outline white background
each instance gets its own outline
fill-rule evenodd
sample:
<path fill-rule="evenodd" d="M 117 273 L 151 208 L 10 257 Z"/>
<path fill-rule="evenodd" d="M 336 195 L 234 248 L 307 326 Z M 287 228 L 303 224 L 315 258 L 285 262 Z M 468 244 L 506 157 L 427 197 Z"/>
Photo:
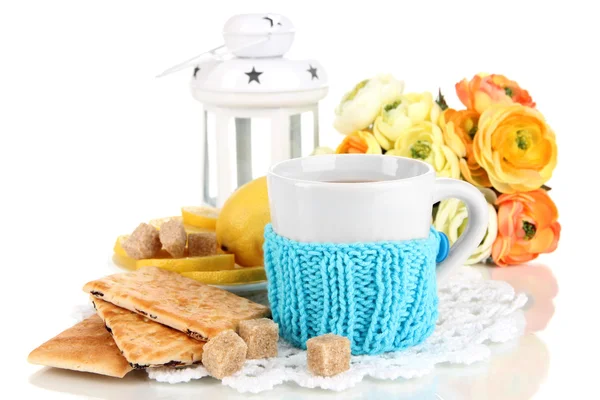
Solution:
<path fill-rule="evenodd" d="M 453 84 L 480 71 L 505 74 L 527 88 L 557 134 L 560 162 L 550 183 L 552 197 L 558 205 L 563 232 L 558 252 L 539 259 L 553 271 L 560 288 L 555 315 L 546 330 L 537 334 L 550 350 L 551 359 L 547 377 L 534 398 L 562 398 L 573 393 L 588 393 L 584 398 L 593 398 L 595 356 L 599 355 L 596 332 L 598 261 L 598 214 L 596 174 L 600 157 L 598 40 L 600 33 L 593 1 L 390 1 L 338 2 L 314 1 L 195 1 L 3 1 L 0 6 L 0 223 L 2 286 L 0 292 L 3 390 L 10 390 L 13 396 L 62 397 L 62 393 L 42 391 L 27 382 L 38 368 L 24 362 L 30 350 L 72 324 L 72 306 L 86 302 L 80 287 L 88 280 L 104 274 L 115 236 L 132 230 L 141 220 L 177 214 L 180 206 L 196 204 L 201 200 L 198 152 L 201 124 L 200 105 L 191 98 L 188 86 L 191 70 L 156 80 L 153 76 L 172 65 L 221 43 L 221 26 L 235 12 L 280 12 L 291 18 L 298 30 L 290 58 L 318 58 L 330 73 L 330 93 L 321 103 L 322 142 L 334 147 L 341 137 L 332 130 L 333 110 L 340 98 L 354 83 L 380 72 L 389 72 L 406 82 L 406 91 L 443 90 L 451 106 L 459 107 Z"/>

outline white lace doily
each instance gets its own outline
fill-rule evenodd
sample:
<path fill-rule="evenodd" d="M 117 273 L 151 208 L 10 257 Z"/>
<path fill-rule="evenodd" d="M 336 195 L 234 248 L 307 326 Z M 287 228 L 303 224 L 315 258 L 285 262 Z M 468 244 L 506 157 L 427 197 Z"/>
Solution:
<path fill-rule="evenodd" d="M 294 348 L 280 340 L 278 357 L 264 360 L 248 360 L 241 371 L 222 380 L 222 384 L 242 392 L 257 393 L 268 390 L 286 382 L 294 382 L 300 386 L 308 388 L 319 388 L 340 391 L 353 387 L 365 377 L 389 380 L 400 378 L 408 379 L 422 376 L 432 372 L 436 364 L 446 362 L 456 364 L 469 364 L 486 359 L 491 355 L 486 343 L 505 342 L 522 335 L 525 325 L 525 320 L 521 309 L 527 301 L 525 294 L 516 294 L 511 286 L 505 282 L 485 280 L 476 271 L 465 269 L 450 278 L 439 289 L 439 308 L 440 316 L 434 333 L 422 344 L 401 352 L 389 353 L 378 356 L 352 356 L 350 371 L 328 378 L 312 376 L 306 369 L 306 351 Z M 180 383 L 209 376 L 206 370 L 202 365 L 179 369 L 165 368 L 147 369 L 149 377 L 160 382 Z"/>

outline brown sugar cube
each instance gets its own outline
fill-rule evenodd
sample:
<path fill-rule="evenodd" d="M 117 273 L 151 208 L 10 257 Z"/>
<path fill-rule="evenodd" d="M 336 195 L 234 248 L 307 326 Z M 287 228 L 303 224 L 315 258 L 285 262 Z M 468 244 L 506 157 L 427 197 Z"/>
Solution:
<path fill-rule="evenodd" d="M 278 353 L 278 348 L 277 346 L 279 335 L 278 325 L 272 320 L 265 318 L 250 320 L 242 320 L 239 324 L 239 335 L 244 340 L 248 347 L 247 355 L 247 359 L 261 359 L 265 358 L 276 357 Z"/>
<path fill-rule="evenodd" d="M 349 370 L 350 366 L 351 347 L 349 339 L 345 337 L 332 334 L 327 334 L 312 338 L 307 341 L 307 360 L 308 370 L 314 375 L 327 377 L 336 375 L 342 372 Z"/>
<path fill-rule="evenodd" d="M 164 249 L 175 258 L 184 258 L 187 239 L 187 235 L 182 221 L 177 219 L 170 219 L 169 221 L 162 223 L 159 234 L 160 240 Z"/>
<path fill-rule="evenodd" d="M 209 256 L 217 254 L 217 247 L 216 232 L 199 232 L 197 233 L 190 233 L 188 236 L 188 248 L 189 256 Z"/>
<path fill-rule="evenodd" d="M 144 259 L 151 258 L 157 254 L 161 249 L 161 242 L 160 242 L 158 230 L 154 227 L 145 223 L 141 223 L 127 239 L 121 245 L 129 257 L 136 259 Z"/>
<path fill-rule="evenodd" d="M 220 333 L 211 339 L 203 346 L 202 363 L 210 375 L 218 379 L 231 375 L 240 370 L 244 365 L 248 348 L 245 342 L 232 330 L 227 330 Z"/>

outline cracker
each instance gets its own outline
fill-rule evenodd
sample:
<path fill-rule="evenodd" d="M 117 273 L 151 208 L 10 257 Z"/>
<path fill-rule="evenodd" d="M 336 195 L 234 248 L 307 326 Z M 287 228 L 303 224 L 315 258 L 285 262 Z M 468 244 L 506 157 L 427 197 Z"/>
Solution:
<path fill-rule="evenodd" d="M 270 315 L 269 308 L 221 289 L 204 284 L 176 273 L 155 267 L 145 267 L 136 271 L 112 275 L 86 284 L 83 290 L 96 297 L 142 315 L 147 315 L 155 321 L 183 332 L 196 339 L 205 341 L 223 331 L 229 329 L 237 331 L 238 325 L 241 320 L 262 318 Z"/>
<path fill-rule="evenodd" d="M 66 330 L 38 347 L 29 354 L 28 361 L 33 364 L 84 372 L 89 372 L 109 376 L 121 378 L 132 370 L 126 359 L 122 356 L 112 337 L 107 331 L 101 318 L 96 315 L 92 315 L 83 321 Z"/>
<path fill-rule="evenodd" d="M 95 298 L 91 298 L 98 314 L 105 324 L 116 344 L 132 367 L 138 369 L 150 367 L 162 367 L 167 366 L 172 367 L 195 364 L 200 362 L 202 357 L 202 350 L 205 343 L 191 338 L 182 332 L 154 322 L 150 316 L 144 316 L 116 306 L 108 302 Z"/>

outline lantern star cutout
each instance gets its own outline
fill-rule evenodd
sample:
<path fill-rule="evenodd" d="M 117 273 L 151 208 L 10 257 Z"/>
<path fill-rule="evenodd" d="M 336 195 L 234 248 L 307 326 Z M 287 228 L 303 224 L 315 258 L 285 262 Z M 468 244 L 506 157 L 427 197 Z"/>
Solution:
<path fill-rule="evenodd" d="M 317 74 L 318 70 L 311 65 L 309 65 L 309 69 L 307 70 L 311 75 L 311 80 L 316 79 L 314 78 L 319 79 L 318 75 Z"/>
<path fill-rule="evenodd" d="M 270 26 L 273 27 L 274 23 L 273 19 L 269 17 L 264 17 L 263 20 L 266 20 L 270 22 Z"/>
<path fill-rule="evenodd" d="M 244 73 L 249 76 L 248 84 L 249 84 L 254 81 L 258 83 L 259 84 L 261 83 L 259 79 L 259 76 L 264 73 L 262 72 L 257 72 L 253 66 L 252 71 Z"/>
<path fill-rule="evenodd" d="M 261 18 L 264 20 L 266 20 L 270 22 L 270 27 L 273 27 L 274 26 L 274 22 L 273 18 L 272 18 L 268 16 Z M 277 22 L 277 25 L 282 26 L 281 22 Z"/>
<path fill-rule="evenodd" d="M 193 76 L 195 79 L 197 74 L 200 70 L 200 68 L 199 67 L 195 67 L 193 72 Z"/>

